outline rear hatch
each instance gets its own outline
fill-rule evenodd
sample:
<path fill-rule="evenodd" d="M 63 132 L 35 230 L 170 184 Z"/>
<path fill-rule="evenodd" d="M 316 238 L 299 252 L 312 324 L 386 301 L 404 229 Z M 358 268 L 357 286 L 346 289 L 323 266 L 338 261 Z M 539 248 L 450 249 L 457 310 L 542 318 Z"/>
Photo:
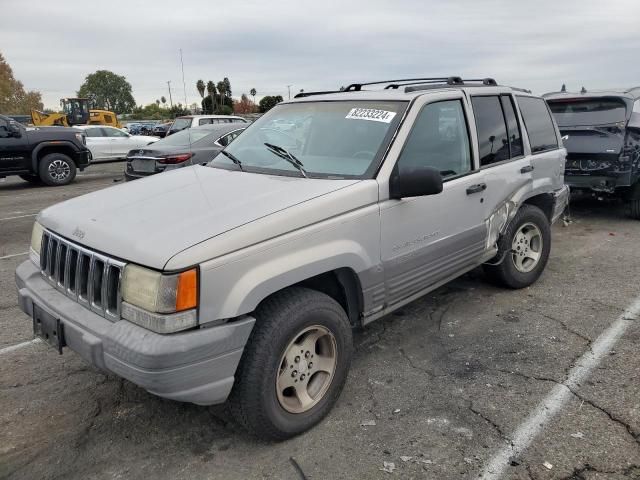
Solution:
<path fill-rule="evenodd" d="M 626 165 L 621 165 L 620 158 L 623 150 L 627 117 L 626 105 L 623 99 L 613 97 L 589 97 L 585 98 L 567 98 L 548 100 L 550 108 L 559 127 L 564 145 L 568 152 L 566 166 L 566 173 L 576 175 L 605 175 L 626 169 Z"/>

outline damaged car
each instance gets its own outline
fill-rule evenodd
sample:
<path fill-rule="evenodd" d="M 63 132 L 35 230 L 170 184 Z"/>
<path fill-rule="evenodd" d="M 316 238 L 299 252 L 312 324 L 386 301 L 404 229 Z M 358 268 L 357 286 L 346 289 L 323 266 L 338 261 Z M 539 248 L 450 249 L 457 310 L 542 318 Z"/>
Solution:
<path fill-rule="evenodd" d="M 543 95 L 549 105 L 561 132 L 564 145 L 568 153 L 565 166 L 565 181 L 575 193 L 590 193 L 600 198 L 607 196 L 621 198 L 626 202 L 628 214 L 635 219 L 640 219 L 640 87 L 618 90 L 588 91 L 583 87 L 579 93 L 567 92 L 563 85 L 562 91 Z"/>
<path fill-rule="evenodd" d="M 475 268 L 482 267 L 491 281 L 511 289 L 528 287 L 543 274 L 551 249 L 551 226 L 566 208 L 569 194 L 563 178 L 565 150 L 545 100 L 525 90 L 498 85 L 494 79 L 470 80 L 449 76 L 353 84 L 340 91 L 300 93 L 293 100 L 280 103 L 252 124 L 205 166 L 198 164 L 90 193 L 47 208 L 38 214 L 33 229 L 29 259 L 18 266 L 16 276 L 20 306 L 33 322 L 34 333 L 61 353 L 69 348 L 93 365 L 126 379 L 160 397 L 203 405 L 227 402 L 237 422 L 260 437 L 280 440 L 295 436 L 317 424 L 331 411 L 346 383 L 354 349 L 352 333 Z"/>

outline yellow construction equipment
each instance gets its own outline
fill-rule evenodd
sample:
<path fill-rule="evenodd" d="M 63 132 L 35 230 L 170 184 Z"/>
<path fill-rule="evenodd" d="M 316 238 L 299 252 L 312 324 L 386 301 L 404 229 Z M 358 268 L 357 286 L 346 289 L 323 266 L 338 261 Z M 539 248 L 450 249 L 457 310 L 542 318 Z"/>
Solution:
<path fill-rule="evenodd" d="M 106 125 L 121 128 L 120 124 L 115 113 L 110 111 L 89 108 L 89 99 L 83 98 L 65 98 L 61 100 L 62 113 L 46 113 L 36 110 L 31 110 L 31 119 L 34 126 L 60 126 L 91 125 Z"/>

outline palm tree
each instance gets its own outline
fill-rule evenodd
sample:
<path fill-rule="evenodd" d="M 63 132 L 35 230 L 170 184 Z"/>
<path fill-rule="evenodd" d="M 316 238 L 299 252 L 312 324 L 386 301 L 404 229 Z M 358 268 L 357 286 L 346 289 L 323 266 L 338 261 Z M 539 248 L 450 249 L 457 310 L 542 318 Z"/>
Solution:
<path fill-rule="evenodd" d="M 159 108 L 160 102 L 160 100 L 158 99 L 156 99 L 155 103 L 156 103 Z"/>
<path fill-rule="evenodd" d="M 255 107 L 255 97 L 257 93 L 256 89 L 254 88 L 253 87 L 250 91 L 250 94 L 253 98 L 253 103 Z"/>
<path fill-rule="evenodd" d="M 203 97 L 204 99 L 205 85 L 203 80 L 198 80 L 196 83 L 196 87 L 202 99 Z"/>
<path fill-rule="evenodd" d="M 162 96 L 161 95 L 161 99 L 160 97 L 161 102 L 163 105 L 164 107 L 166 103 L 166 97 Z"/>
<path fill-rule="evenodd" d="M 226 90 L 226 86 L 224 82 L 225 81 L 221 81 L 217 83 L 217 87 L 219 95 L 220 95 L 221 109 L 222 111 L 222 106 L 225 105 L 224 98 L 227 92 Z"/>
<path fill-rule="evenodd" d="M 215 85 L 211 80 L 207 82 L 206 87 L 207 92 L 211 98 L 211 113 L 215 113 L 215 94 L 216 90 Z"/>

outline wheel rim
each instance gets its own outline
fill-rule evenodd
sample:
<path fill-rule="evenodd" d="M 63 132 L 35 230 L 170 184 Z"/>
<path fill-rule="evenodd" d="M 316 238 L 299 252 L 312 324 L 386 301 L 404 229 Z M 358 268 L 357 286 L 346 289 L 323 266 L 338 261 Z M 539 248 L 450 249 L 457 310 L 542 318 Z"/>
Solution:
<path fill-rule="evenodd" d="M 530 272 L 535 269 L 539 262 L 542 254 L 543 246 L 543 240 L 541 231 L 538 226 L 532 223 L 526 223 L 519 228 L 514 237 L 512 244 L 512 256 L 514 265 L 519 272 L 526 273 Z"/>
<path fill-rule="evenodd" d="M 70 174 L 71 169 L 69 164 L 65 161 L 58 159 L 50 163 L 48 167 L 48 172 L 51 177 L 55 180 L 60 181 L 66 179 Z"/>
<path fill-rule="evenodd" d="M 298 333 L 288 345 L 282 355 L 276 380 L 277 398 L 282 408 L 291 413 L 303 413 L 314 407 L 325 395 L 333 379 L 337 363 L 337 354 L 336 339 L 332 332 L 323 326 L 316 325 L 304 329 Z"/>

